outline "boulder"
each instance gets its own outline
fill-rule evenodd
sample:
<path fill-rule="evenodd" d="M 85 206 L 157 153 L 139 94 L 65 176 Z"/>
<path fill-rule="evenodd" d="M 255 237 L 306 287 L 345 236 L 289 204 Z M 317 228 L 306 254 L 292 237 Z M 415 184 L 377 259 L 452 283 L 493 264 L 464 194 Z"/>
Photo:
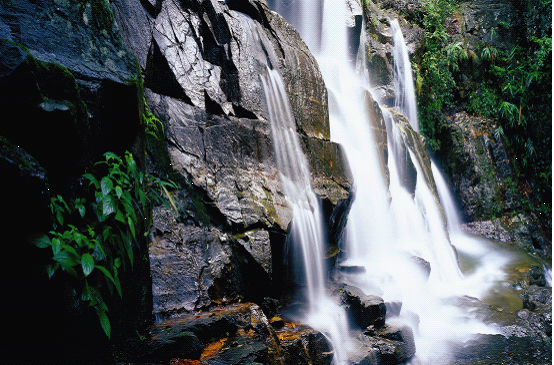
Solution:
<path fill-rule="evenodd" d="M 488 365 L 501 363 L 512 364 L 528 363 L 539 364 L 547 364 L 552 362 L 551 341 L 552 336 L 551 325 L 552 317 L 551 313 L 552 289 L 539 287 L 534 285 L 523 291 L 524 308 L 513 312 L 507 311 L 495 306 L 490 306 L 474 298 L 464 297 L 456 299 L 456 305 L 468 308 L 486 323 L 493 324 L 497 327 L 500 334 L 481 334 L 462 345 L 455 345 L 452 352 L 452 357 L 447 363 L 451 365 L 462 365 L 475 363 L 475 361 Z"/>
<path fill-rule="evenodd" d="M 382 298 L 376 296 L 364 294 L 360 289 L 349 285 L 343 285 L 340 291 L 339 289 L 342 304 L 345 305 L 346 311 L 351 321 L 359 328 L 364 329 L 370 326 L 374 326 L 378 328 L 384 326 L 385 322 L 386 308 L 385 304 Z"/>
<path fill-rule="evenodd" d="M 401 364 L 406 362 L 416 353 L 416 349 L 412 329 L 406 326 L 400 327 L 395 327 L 387 325 L 377 329 L 371 326 L 357 339 L 361 342 L 361 349 L 366 349 L 362 353 L 365 359 L 369 358 L 374 359 L 373 363 L 388 364 Z M 364 362 L 370 364 L 373 362 Z"/>
<path fill-rule="evenodd" d="M 449 365 L 466 365 L 478 363 L 484 365 L 503 364 L 519 364 L 530 363 L 540 365 L 546 365 L 552 363 L 551 345 L 541 338 L 519 337 L 516 336 L 508 337 L 499 334 L 495 335 L 479 335 L 477 339 L 468 341 L 464 346 L 458 346 L 453 349 L 452 359 L 446 363 Z"/>

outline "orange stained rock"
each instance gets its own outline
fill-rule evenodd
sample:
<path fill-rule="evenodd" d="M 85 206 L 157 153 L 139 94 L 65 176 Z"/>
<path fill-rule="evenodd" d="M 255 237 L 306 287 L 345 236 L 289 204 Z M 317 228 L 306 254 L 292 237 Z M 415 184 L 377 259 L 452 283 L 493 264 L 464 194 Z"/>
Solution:
<path fill-rule="evenodd" d="M 200 357 L 200 360 L 207 358 L 213 357 L 213 356 L 218 354 L 219 352 L 223 347 L 227 339 L 228 338 L 222 338 L 218 340 L 211 343 L 205 348 L 204 349 Z"/>

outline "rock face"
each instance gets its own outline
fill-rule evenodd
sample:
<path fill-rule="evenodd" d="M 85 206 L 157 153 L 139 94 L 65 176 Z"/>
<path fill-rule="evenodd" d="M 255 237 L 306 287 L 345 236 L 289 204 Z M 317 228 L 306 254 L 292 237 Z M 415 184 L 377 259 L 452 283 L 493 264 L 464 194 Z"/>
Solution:
<path fill-rule="evenodd" d="M 111 11 L 107 4 L 101 1 L 73 3 L 69 2 L 43 1 L 39 3 L 26 1 L 5 2 L 0 9 L 0 39 L 8 39 L 1 42 L 3 66 L 0 77 L 1 90 L 0 105 L 5 109 L 9 106 L 18 105 L 21 109 L 18 123 L 2 123 L 0 134 L 29 151 L 49 172 L 51 188 L 59 193 L 67 193 L 70 185 L 87 167 L 101 158 L 103 153 L 109 150 L 121 154 L 126 150 L 140 152 L 140 141 L 137 137 L 142 123 L 142 89 L 139 70 L 135 57 L 124 48 Z M 24 45 L 20 47 L 10 42 Z"/>
<path fill-rule="evenodd" d="M 153 313 L 160 316 L 205 308 L 213 304 L 222 304 L 246 297 L 259 303 L 263 303 L 264 297 L 279 296 L 271 290 L 272 266 L 270 240 L 268 232 L 263 230 L 252 230 L 236 236 L 232 236 L 212 226 L 202 227 L 192 224 L 178 223 L 170 210 L 161 206 L 154 212 L 155 232 L 150 249 L 150 260 L 154 301 L 153 306 Z"/>
<path fill-rule="evenodd" d="M 444 136 L 445 154 L 441 156 L 444 168 L 450 177 L 455 193 L 459 197 L 464 218 L 470 221 L 487 219 L 492 216 L 502 216 L 505 212 L 520 208 L 520 200 L 511 179 L 512 172 L 506 152 L 502 142 L 495 137 L 491 130 L 491 122 L 480 118 L 472 117 L 465 113 L 459 113 L 452 118 L 446 126 Z"/>
<path fill-rule="evenodd" d="M 267 67 L 278 69 L 283 79 L 304 149 L 311 167 L 313 189 L 320 196 L 326 215 L 331 244 L 337 244 L 340 240 L 352 198 L 349 192 L 352 179 L 341 148 L 329 140 L 327 92 L 315 60 L 295 30 L 279 14 L 269 11 L 264 1 L 171 1 L 157 2 L 154 7 L 129 0 L 119 0 L 112 3 L 126 45 L 138 58 L 144 70 L 145 98 L 149 108 L 164 124 L 167 147 L 153 148 L 150 169 L 160 175 L 171 175 L 180 184 L 178 221 L 172 220 L 169 211 L 154 215 L 154 226 L 160 237 L 151 247 L 151 264 L 154 293 L 154 312 L 161 314 L 198 309 L 229 300 L 242 298 L 257 301 L 270 294 L 273 277 L 280 275 L 282 263 L 282 246 L 293 215 L 283 194 L 274 155 L 264 93 L 260 76 L 267 72 Z M 134 35 L 132 28 L 142 23 L 147 28 Z M 246 269 L 260 274 L 249 277 Z"/>
<path fill-rule="evenodd" d="M 459 201 L 464 220 L 470 222 L 463 227 L 468 231 L 505 242 L 513 242 L 530 250 L 548 251 L 549 243 L 540 230 L 537 217 L 525 212 L 524 204 L 525 198 L 513 177 L 514 176 L 505 145 L 493 134 L 494 126 L 491 120 L 470 116 L 463 111 L 446 120 L 440 140 L 444 145 L 440 158 L 443 168 L 450 178 L 451 185 Z"/>

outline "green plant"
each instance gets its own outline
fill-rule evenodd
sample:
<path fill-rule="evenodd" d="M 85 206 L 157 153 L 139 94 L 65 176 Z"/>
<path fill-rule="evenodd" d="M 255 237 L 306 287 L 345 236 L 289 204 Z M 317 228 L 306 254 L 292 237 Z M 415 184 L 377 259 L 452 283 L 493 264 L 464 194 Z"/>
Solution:
<path fill-rule="evenodd" d="M 164 127 L 162 122 L 153 114 L 151 112 L 148 108 L 146 102 L 143 97 L 143 102 L 145 106 L 144 115 L 145 129 L 146 133 L 150 135 L 159 140 L 161 140 L 164 136 Z"/>
<path fill-rule="evenodd" d="M 50 278 L 60 269 L 76 279 L 78 284 L 77 292 L 81 292 L 81 300 L 90 304 L 96 311 L 105 334 L 111 337 L 111 326 L 107 314 L 108 308 L 102 297 L 102 289 L 105 285 L 112 295 L 114 287 L 121 298 L 120 270 L 125 270 L 128 264 L 133 268 L 134 250 L 139 244 L 140 234 L 147 235 L 151 224 L 145 212 L 153 202 L 164 202 L 163 192 L 175 210 L 175 204 L 167 188 L 176 188 L 174 184 L 143 173 L 139 170 L 131 153 L 126 152 L 124 159 L 108 151 L 105 155 L 105 161 L 98 162 L 96 166 L 105 167 L 106 172 L 101 178 L 89 173 L 82 175 L 93 188 L 93 200 L 81 197 L 69 202 L 59 195 L 51 199 L 51 209 L 54 219 L 53 230 L 35 240 L 35 245 L 41 248 L 51 247 L 53 255 L 51 264 L 47 265 L 47 273 Z"/>

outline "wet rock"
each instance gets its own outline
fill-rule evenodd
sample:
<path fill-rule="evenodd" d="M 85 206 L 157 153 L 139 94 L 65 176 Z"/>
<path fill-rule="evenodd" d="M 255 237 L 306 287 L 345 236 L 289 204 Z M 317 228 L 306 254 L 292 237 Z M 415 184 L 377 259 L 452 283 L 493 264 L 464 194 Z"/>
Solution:
<path fill-rule="evenodd" d="M 146 69 L 146 65 L 148 53 L 152 40 L 152 22 L 156 12 L 155 8 L 156 4 L 156 0 L 152 0 L 153 4 L 145 0 L 141 1 L 123 0 L 115 0 L 110 2 L 114 12 L 115 20 L 119 29 L 125 48 L 137 57 L 140 66 L 143 71 Z"/>
<path fill-rule="evenodd" d="M 385 322 L 386 308 L 383 299 L 376 296 L 364 294 L 360 289 L 349 285 L 343 285 L 340 294 L 342 303 L 346 306 L 347 313 L 354 324 L 363 329 L 371 325 L 378 327 L 383 326 Z"/>
<path fill-rule="evenodd" d="M 479 335 L 477 339 L 466 342 L 463 346 L 458 346 L 453 349 L 452 359 L 447 363 L 450 365 L 466 365 L 478 363 L 486 365 L 501 364 L 532 364 L 543 365 L 550 364 L 552 360 L 551 351 L 551 345 L 542 339 L 533 337 L 506 337 L 502 335 Z"/>
<path fill-rule="evenodd" d="M 296 364 L 312 364 L 327 365 L 331 364 L 333 356 L 333 349 L 331 344 L 327 338 L 321 333 L 314 330 L 306 326 L 286 324 L 286 326 L 276 331 L 276 334 L 284 351 L 285 363 Z"/>
<path fill-rule="evenodd" d="M 277 226 L 285 232 L 290 222 L 291 213 L 282 194 L 273 154 L 262 87 L 259 76 L 265 69 L 267 63 L 281 71 L 300 133 L 306 135 L 305 144 L 308 158 L 313 168 L 313 185 L 317 193 L 333 207 L 341 205 L 337 211 L 331 209 L 334 218 L 330 222 L 330 227 L 340 227 L 335 232 L 341 232 L 343 219 L 350 204 L 349 191 L 352 182 L 348 166 L 343 163 L 342 152 L 337 145 L 329 141 L 329 132 L 326 89 L 316 63 L 294 29 L 277 14 L 269 11 L 263 2 L 254 1 L 243 5 L 233 2 L 228 5 L 216 1 L 197 3 L 193 1 L 190 5 L 164 2 L 154 25 L 154 40 L 147 63 L 145 84 L 154 91 L 145 93 L 150 109 L 166 124 L 172 164 L 183 176 L 191 177 L 194 184 L 201 187 L 226 218 L 229 225 L 252 225 Z M 230 8 L 246 11 L 250 18 Z M 179 44 L 186 45 L 181 51 Z"/>
<path fill-rule="evenodd" d="M 518 214 L 512 216 L 508 215 L 488 221 L 480 221 L 470 222 L 462 224 L 462 229 L 467 232 L 483 236 L 491 239 L 516 245 L 524 248 L 530 252 L 538 252 L 542 255 L 549 257 L 550 253 L 549 249 L 550 245 L 541 228 L 540 223 L 534 215 L 525 216 L 524 214 Z"/>
<path fill-rule="evenodd" d="M 428 278 L 430 274 L 431 270 L 431 266 L 429 262 L 424 259 L 420 257 L 414 256 L 412 256 L 411 259 L 414 262 L 425 272 L 426 278 Z"/>
<path fill-rule="evenodd" d="M 386 318 L 389 318 L 399 316 L 402 308 L 402 302 L 385 302 L 386 310 Z"/>
<path fill-rule="evenodd" d="M 280 328 L 284 327 L 284 322 L 282 318 L 278 317 L 273 317 L 270 319 L 270 323 L 272 327 L 276 329 L 280 329 Z"/>
<path fill-rule="evenodd" d="M 332 348 L 324 335 L 308 327 L 289 323 L 276 330 L 271 327 L 270 322 L 257 305 L 250 303 L 243 303 L 214 309 L 208 312 L 183 314 L 156 324 L 142 335 L 140 339 L 131 339 L 118 350 L 120 361 L 167 363 L 170 359 L 174 361 L 197 360 L 204 364 L 270 364 L 277 363 L 298 364 L 313 364 L 330 365 L 333 355 Z"/>
<path fill-rule="evenodd" d="M 377 363 L 388 364 L 399 364 L 404 363 L 408 360 L 415 354 L 416 350 L 412 329 L 406 326 L 402 327 L 394 327 L 387 325 L 385 327 L 379 328 L 375 328 L 371 325 L 358 339 L 366 348 L 371 349 L 372 357 L 376 359 Z"/>
<path fill-rule="evenodd" d="M 530 271 L 527 274 L 529 282 L 529 285 L 535 285 L 544 287 L 546 285 L 546 281 L 545 274 L 543 268 L 543 267 L 536 266 L 532 266 Z"/>
<path fill-rule="evenodd" d="M 397 155 L 399 161 L 398 166 L 401 183 L 409 192 L 415 192 L 415 188 L 418 178 L 417 174 L 421 173 L 424 180 L 430 190 L 441 218 L 444 231 L 448 234 L 446 227 L 446 217 L 442 207 L 431 168 L 431 160 L 425 144 L 425 138 L 417 132 L 414 131 L 406 117 L 392 108 L 386 109 L 391 116 L 394 126 L 390 126 L 394 138 L 398 139 L 394 146 L 398 149 L 391 152 Z M 417 167 L 413 164 L 417 162 Z"/>
<path fill-rule="evenodd" d="M 389 21 L 394 18 L 398 19 L 407 45 L 408 52 L 411 56 L 421 44 L 423 37 L 422 29 L 414 26 L 422 16 L 422 4 L 418 1 L 401 1 L 386 1 L 366 2 L 363 7 L 365 20 L 365 48 L 367 66 L 371 71 L 369 75 L 370 83 L 375 90 L 379 101 L 387 105 L 394 105 L 394 88 L 392 84 L 393 79 L 392 58 L 393 41 Z"/>
<path fill-rule="evenodd" d="M 462 345 L 456 346 L 453 350 L 453 357 L 447 364 L 471 364 L 477 361 L 484 364 L 496 364 L 500 363 L 513 364 L 527 363 L 540 364 L 546 364 L 552 361 L 551 346 L 548 342 L 551 342 L 551 288 L 543 288 L 532 286 L 524 292 L 524 306 L 530 307 L 529 303 L 535 303 L 534 311 L 524 309 L 513 312 L 505 311 L 499 311 L 497 306 L 490 306 L 474 298 L 465 297 L 457 299 L 457 304 L 469 308 L 486 323 L 493 324 L 498 328 L 500 334 L 494 335 L 480 335 Z"/>
<path fill-rule="evenodd" d="M 498 48 L 506 50 L 511 49 L 512 45 L 516 38 L 514 34 L 506 28 L 499 25 L 502 21 L 506 24 L 515 24 L 517 21 L 517 14 L 513 3 L 500 0 L 480 0 L 476 1 L 467 1 L 460 4 L 451 22 L 455 26 L 455 30 L 454 34 L 459 34 L 458 38 L 468 45 L 474 45 L 482 43 L 486 43 Z"/>
<path fill-rule="evenodd" d="M 377 154 L 382 173 L 384 177 L 386 186 L 388 186 L 390 182 L 390 177 L 387 162 L 388 164 L 388 153 L 389 155 L 387 128 L 381 109 L 379 105 L 368 91 L 364 92 L 365 111 L 369 116 L 370 125 L 373 137 L 376 142 L 375 146 L 377 149 Z"/>

